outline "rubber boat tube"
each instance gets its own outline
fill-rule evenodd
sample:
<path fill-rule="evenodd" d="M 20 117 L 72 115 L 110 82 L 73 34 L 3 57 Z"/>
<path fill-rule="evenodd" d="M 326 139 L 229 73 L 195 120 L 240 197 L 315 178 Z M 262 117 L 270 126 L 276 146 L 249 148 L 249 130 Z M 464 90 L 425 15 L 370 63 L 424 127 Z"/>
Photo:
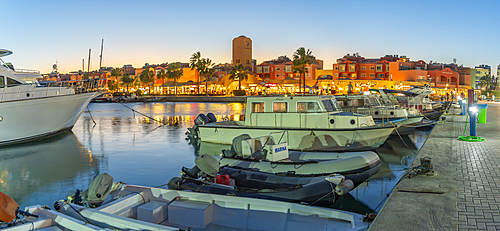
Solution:
<path fill-rule="evenodd" d="M 235 186 L 235 187 L 210 182 L 199 179 L 195 179 L 187 177 L 175 177 L 170 180 L 168 185 L 169 189 L 182 190 L 189 190 L 196 192 L 215 194 L 236 196 L 276 200 L 288 202 L 312 204 L 322 206 L 328 206 L 333 204 L 343 195 L 353 188 L 353 182 L 349 180 L 342 180 L 340 183 L 337 176 L 330 177 L 322 177 L 323 180 L 318 181 L 304 185 L 300 184 L 289 187 L 278 187 L 273 189 L 257 188 L 251 188 Z"/>

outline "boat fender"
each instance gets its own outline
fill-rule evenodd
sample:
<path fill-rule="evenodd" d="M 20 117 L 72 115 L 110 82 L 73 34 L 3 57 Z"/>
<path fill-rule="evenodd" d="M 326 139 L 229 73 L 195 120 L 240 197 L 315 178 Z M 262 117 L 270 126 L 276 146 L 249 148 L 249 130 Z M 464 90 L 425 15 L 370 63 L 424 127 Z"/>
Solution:
<path fill-rule="evenodd" d="M 12 222 L 17 216 L 17 212 L 19 208 L 19 205 L 15 202 L 13 198 L 4 193 L 0 192 L 0 221 L 5 222 Z"/>
<path fill-rule="evenodd" d="M 341 182 L 341 183 L 336 185 L 335 189 L 335 193 L 340 196 L 347 194 L 350 191 L 354 188 L 354 182 L 348 179 Z"/>
<path fill-rule="evenodd" d="M 214 114 L 213 113 L 209 113 L 205 116 L 208 118 L 208 122 L 210 123 L 215 122 L 217 122 L 217 120 Z"/>

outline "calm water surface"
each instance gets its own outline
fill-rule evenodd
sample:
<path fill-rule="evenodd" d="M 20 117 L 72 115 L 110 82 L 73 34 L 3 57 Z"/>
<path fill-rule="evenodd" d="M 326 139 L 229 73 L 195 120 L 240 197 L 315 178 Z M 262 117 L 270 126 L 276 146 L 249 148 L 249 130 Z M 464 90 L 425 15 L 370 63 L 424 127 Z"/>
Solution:
<path fill-rule="evenodd" d="M 174 176 L 179 175 L 182 166 L 193 166 L 196 153 L 219 153 L 222 148 L 228 148 L 228 146 L 203 143 L 199 150 L 189 143 L 185 134 L 198 114 L 212 112 L 220 119 L 230 119 L 239 120 L 240 115 L 244 114 L 243 104 L 235 103 L 167 103 L 134 103 L 125 105 L 140 113 L 136 113 L 120 104 L 105 103 L 88 105 L 90 112 L 84 112 L 72 131 L 40 141 L 21 145 L 0 148 L 0 191 L 12 196 L 21 207 L 36 204 L 52 206 L 53 202 L 66 197 L 69 191 L 77 189 L 87 189 L 90 182 L 95 175 L 106 172 L 113 176 L 115 181 L 148 186 L 159 186 L 165 184 Z M 370 212 L 375 209 L 380 210 L 380 206 L 404 172 L 404 165 L 408 166 L 430 131 L 418 131 L 408 137 L 403 137 L 405 144 L 399 136 L 392 137 L 377 151 L 381 157 L 382 165 L 380 172 L 336 203 L 335 208 L 362 213 Z M 145 117 L 140 112 L 151 117 Z M 167 125 L 160 126 L 162 122 Z"/>

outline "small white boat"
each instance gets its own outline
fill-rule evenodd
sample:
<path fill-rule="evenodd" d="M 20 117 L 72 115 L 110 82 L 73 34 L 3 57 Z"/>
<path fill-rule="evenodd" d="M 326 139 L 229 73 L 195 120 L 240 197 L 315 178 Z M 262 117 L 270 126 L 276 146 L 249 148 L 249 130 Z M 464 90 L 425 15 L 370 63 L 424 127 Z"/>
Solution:
<path fill-rule="evenodd" d="M 65 203 L 60 206 L 60 211 L 77 219 L 87 219 L 93 224 L 97 224 L 101 227 L 106 228 L 129 230 L 177 230 L 181 229 L 198 230 L 341 230 L 366 230 L 368 225 L 359 214 L 331 209 L 277 201 L 208 194 L 181 191 L 130 185 L 124 185 L 121 189 L 111 194 L 126 196 L 103 205 L 97 208 L 88 208 L 73 204 Z"/>
<path fill-rule="evenodd" d="M 204 142 L 208 142 L 224 144 L 231 144 L 233 138 L 243 134 L 248 134 L 252 137 L 259 137 L 271 134 L 276 140 L 281 140 L 282 132 L 286 133 L 285 139 L 291 150 L 314 151 L 341 151 L 374 150 L 384 143 L 394 129 L 394 125 L 376 125 L 372 116 L 342 111 L 333 96 L 269 96 L 265 97 L 247 97 L 245 121 L 225 121 L 217 122 L 214 115 L 208 116 L 201 114 L 195 121 L 195 126 L 190 130 L 190 134 L 199 138 Z"/>
<path fill-rule="evenodd" d="M 4 63 L 0 68 L 0 145 L 5 145 L 28 141 L 55 134 L 59 132 L 71 129 L 74 125 L 91 99 L 95 96 L 96 92 L 84 93 L 75 93 L 74 89 L 70 87 L 45 87 L 29 84 L 22 80 L 12 66 Z M 9 55 L 13 52 L 4 49 L 0 49 L 0 58 Z"/>
<path fill-rule="evenodd" d="M 93 225 L 86 222 L 47 208 L 38 205 L 26 207 L 23 212 L 28 212 L 23 215 L 17 215 L 22 218 L 20 218 L 10 223 L 0 223 L 0 230 L 13 231 L 41 230 L 46 231 L 71 230 L 85 231 L 98 230 L 107 230 L 111 231 L 111 229 L 104 229 Z"/>

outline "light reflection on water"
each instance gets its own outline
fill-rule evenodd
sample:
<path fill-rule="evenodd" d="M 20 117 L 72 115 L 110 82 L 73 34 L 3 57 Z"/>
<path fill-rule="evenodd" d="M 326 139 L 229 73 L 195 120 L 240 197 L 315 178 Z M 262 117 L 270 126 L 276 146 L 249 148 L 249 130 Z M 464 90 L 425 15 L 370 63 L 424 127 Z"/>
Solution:
<path fill-rule="evenodd" d="M 165 184 L 174 176 L 178 176 L 182 166 L 194 166 L 195 148 L 185 139 L 187 128 L 193 126 L 193 121 L 199 113 L 214 113 L 218 120 L 227 119 L 238 120 L 239 116 L 244 114 L 244 106 L 239 103 L 157 103 L 134 103 L 125 105 L 137 111 L 132 111 L 119 104 L 106 103 L 89 105 L 90 113 L 84 112 L 71 132 L 27 145 L 12 146 L 0 149 L 0 190 L 12 196 L 22 207 L 33 204 L 52 205 L 54 201 L 65 198 L 68 192 L 75 189 L 86 189 L 91 179 L 99 173 L 107 172 L 117 181 L 148 186 L 157 186 Z M 381 171 L 338 202 L 335 207 L 362 213 L 370 212 L 385 198 L 404 172 L 404 167 L 401 163 L 401 159 L 408 155 L 408 165 L 415 155 L 402 143 L 399 137 L 393 137 L 377 151 L 382 159 Z M 203 150 L 216 154 L 229 146 L 202 143 Z M 424 142 L 428 132 L 420 132 L 412 137 L 420 146 Z M 407 136 L 406 141 L 414 151 L 418 150 Z M 137 112 L 143 113 L 151 118 L 143 116 Z"/>

